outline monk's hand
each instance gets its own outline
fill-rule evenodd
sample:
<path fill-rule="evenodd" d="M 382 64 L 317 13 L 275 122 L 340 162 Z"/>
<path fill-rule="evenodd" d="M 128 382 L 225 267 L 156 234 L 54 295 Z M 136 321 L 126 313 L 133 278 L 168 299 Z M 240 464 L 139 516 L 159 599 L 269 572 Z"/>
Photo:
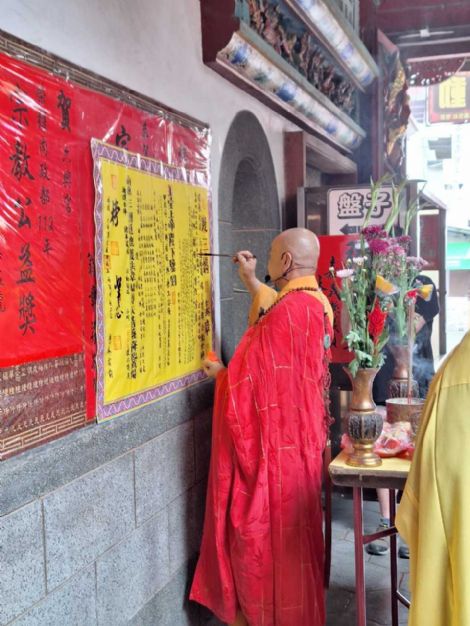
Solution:
<path fill-rule="evenodd" d="M 202 368 L 207 376 L 210 378 L 216 378 L 218 374 L 222 370 L 226 368 L 221 361 L 214 361 L 210 359 L 206 358 L 202 362 Z"/>
<path fill-rule="evenodd" d="M 420 332 L 420 331 L 424 326 L 426 322 L 426 320 L 420 315 L 416 313 L 414 317 L 414 324 L 415 332 L 416 334 Z"/>
<path fill-rule="evenodd" d="M 261 284 L 257 278 L 255 272 L 256 272 L 257 258 L 249 251 L 246 250 L 237 252 L 233 259 L 234 263 L 238 264 L 239 268 L 238 271 L 241 281 L 253 297 L 258 290 Z"/>

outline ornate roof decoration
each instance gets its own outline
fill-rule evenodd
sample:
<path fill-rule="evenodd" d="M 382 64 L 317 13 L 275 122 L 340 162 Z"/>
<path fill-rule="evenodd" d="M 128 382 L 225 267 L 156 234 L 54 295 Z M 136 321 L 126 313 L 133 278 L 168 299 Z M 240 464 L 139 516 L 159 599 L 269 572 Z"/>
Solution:
<path fill-rule="evenodd" d="M 264 4 L 262 0 L 248 0 L 250 26 L 286 60 L 299 72 L 306 78 L 309 83 L 329 98 L 339 108 L 349 114 L 353 111 L 355 104 L 355 93 L 353 83 L 347 78 L 343 77 L 325 57 L 321 47 L 317 45 L 307 29 L 299 35 L 298 29 L 294 28 L 290 20 L 283 20 L 279 5 Z"/>
<path fill-rule="evenodd" d="M 314 32 L 324 46 L 353 81 L 359 89 L 363 90 L 370 85 L 379 74 L 377 66 L 373 59 L 350 25 L 343 17 L 337 6 L 330 0 L 284 0 L 296 15 L 306 26 L 310 30 Z"/>
<path fill-rule="evenodd" d="M 241 76 L 254 83 L 281 106 L 305 120 L 306 124 L 310 126 L 321 134 L 326 134 L 334 141 L 350 150 L 354 149 L 365 135 L 364 131 L 352 120 L 335 107 L 328 98 L 309 85 L 301 85 L 290 77 L 288 73 L 277 66 L 268 62 L 266 58 L 249 40 L 248 34 L 242 26 L 240 33 L 235 33 L 229 43 L 217 56 L 219 62 L 233 69 Z"/>
<path fill-rule="evenodd" d="M 352 29 L 338 10 L 326 0 L 205 0 L 201 5 L 204 61 L 216 71 L 301 127 L 323 136 L 348 153 L 356 148 L 366 135 L 353 118 L 358 89 L 362 90 L 373 81 L 378 72 L 376 65 Z"/>

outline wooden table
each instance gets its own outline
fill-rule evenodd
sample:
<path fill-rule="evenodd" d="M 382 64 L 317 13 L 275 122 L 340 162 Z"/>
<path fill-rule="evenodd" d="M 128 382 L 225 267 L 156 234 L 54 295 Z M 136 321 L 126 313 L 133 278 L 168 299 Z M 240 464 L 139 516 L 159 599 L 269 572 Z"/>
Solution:
<path fill-rule="evenodd" d="M 364 565 L 364 545 L 381 538 L 390 536 L 390 564 L 391 588 L 392 626 L 398 626 L 398 601 L 409 607 L 409 601 L 398 591 L 397 550 L 397 531 L 394 525 L 396 506 L 396 490 L 403 490 L 410 467 L 410 461 L 403 459 L 395 458 L 383 459 L 382 465 L 374 468 L 352 467 L 346 464 L 347 454 L 343 451 L 329 464 L 329 472 L 332 481 L 335 485 L 353 487 L 354 525 L 356 606 L 356 620 L 357 626 L 366 626 L 366 607 Z M 365 536 L 363 528 L 363 488 L 385 488 L 389 490 L 391 528 Z"/>

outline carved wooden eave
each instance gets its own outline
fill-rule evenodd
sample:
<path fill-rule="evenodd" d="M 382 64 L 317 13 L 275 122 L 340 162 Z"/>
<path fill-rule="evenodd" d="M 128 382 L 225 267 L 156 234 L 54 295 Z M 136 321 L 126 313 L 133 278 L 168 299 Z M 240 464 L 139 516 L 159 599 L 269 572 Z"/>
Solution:
<path fill-rule="evenodd" d="M 206 64 L 233 83 L 305 130 L 324 137 L 345 152 L 350 152 L 359 146 L 366 133 L 351 117 L 337 106 L 290 63 L 285 60 L 255 29 L 250 27 L 250 22 L 237 17 L 240 13 L 240 0 L 201 0 L 203 59 Z M 364 89 L 376 76 L 376 67 L 372 60 L 373 67 L 366 71 L 353 55 L 348 73 L 335 55 L 328 55 L 340 67 L 343 75 L 351 79 L 351 83 Z M 306 11 L 312 0 L 297 0 L 303 3 L 305 16 L 292 9 L 292 14 L 322 44 L 322 39 L 307 21 L 307 17 L 312 17 Z M 350 51 L 352 45 L 345 35 L 347 44 Z M 352 79 L 353 67 L 357 69 L 354 80 Z M 361 59 L 364 51 L 361 43 Z M 350 59 L 351 54 L 342 53 Z"/>
<path fill-rule="evenodd" d="M 336 61 L 362 92 L 379 76 L 379 68 L 365 46 L 336 6 L 332 0 L 285 0 L 286 3 L 298 17 L 318 38 Z"/>

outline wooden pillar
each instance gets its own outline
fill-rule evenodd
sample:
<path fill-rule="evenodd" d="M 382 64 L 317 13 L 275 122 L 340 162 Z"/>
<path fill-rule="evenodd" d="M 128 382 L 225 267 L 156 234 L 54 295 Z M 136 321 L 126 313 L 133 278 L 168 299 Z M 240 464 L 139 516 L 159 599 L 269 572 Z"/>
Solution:
<path fill-rule="evenodd" d="M 306 149 L 304 135 L 303 131 L 297 132 L 288 132 L 284 133 L 284 162 L 285 184 L 285 203 L 283 215 L 283 229 L 290 228 L 297 226 L 297 191 L 299 187 L 304 187 L 306 183 Z"/>

